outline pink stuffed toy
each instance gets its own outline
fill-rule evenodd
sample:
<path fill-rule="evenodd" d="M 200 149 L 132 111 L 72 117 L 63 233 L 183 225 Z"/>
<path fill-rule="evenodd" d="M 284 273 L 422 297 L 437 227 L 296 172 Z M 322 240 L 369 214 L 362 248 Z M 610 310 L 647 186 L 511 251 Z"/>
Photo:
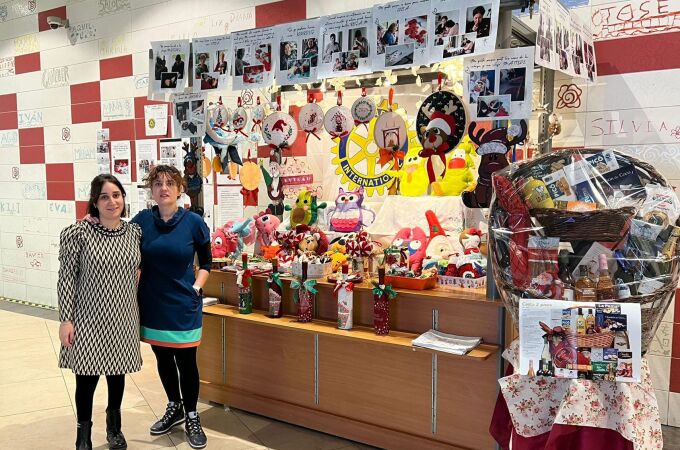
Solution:
<path fill-rule="evenodd" d="M 211 234 L 211 245 L 212 249 L 211 253 L 213 258 L 225 258 L 229 252 L 229 248 L 228 243 L 230 242 L 227 237 L 223 229 L 218 229 Z"/>
<path fill-rule="evenodd" d="M 270 210 L 266 208 L 266 210 L 253 217 L 256 231 L 257 231 L 256 237 L 257 243 L 261 246 L 271 246 L 276 240 L 275 233 L 281 223 L 280 219 L 276 216 L 272 214 Z"/>
<path fill-rule="evenodd" d="M 403 228 L 397 232 L 391 244 L 398 247 L 407 246 L 409 254 L 409 264 L 412 270 L 416 271 L 420 269 L 423 260 L 425 256 L 428 240 L 426 233 L 419 227 L 413 228 Z"/>

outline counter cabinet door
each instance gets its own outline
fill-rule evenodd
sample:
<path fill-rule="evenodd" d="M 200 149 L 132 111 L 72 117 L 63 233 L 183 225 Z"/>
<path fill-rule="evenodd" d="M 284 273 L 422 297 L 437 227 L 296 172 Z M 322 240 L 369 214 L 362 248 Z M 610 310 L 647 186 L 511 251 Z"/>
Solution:
<path fill-rule="evenodd" d="M 225 348 L 224 344 L 225 332 L 225 319 L 221 317 L 206 314 L 203 318 L 203 325 L 201 343 L 197 351 L 197 361 L 201 380 L 212 383 L 221 385 L 225 384 Z"/>

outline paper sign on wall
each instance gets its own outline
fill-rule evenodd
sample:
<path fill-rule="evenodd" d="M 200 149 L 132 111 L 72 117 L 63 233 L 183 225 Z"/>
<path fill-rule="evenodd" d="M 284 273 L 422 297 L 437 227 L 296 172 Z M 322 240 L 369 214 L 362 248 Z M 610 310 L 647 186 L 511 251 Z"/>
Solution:
<path fill-rule="evenodd" d="M 284 24 L 276 27 L 278 50 L 278 59 L 276 63 L 276 80 L 279 85 L 290 85 L 298 83 L 308 83 L 317 81 L 319 57 L 319 18 Z"/>
<path fill-rule="evenodd" d="M 181 172 L 183 168 L 182 160 L 184 155 L 182 139 L 167 139 L 163 140 L 160 140 L 159 144 L 160 152 L 160 164 L 169 165 L 178 168 Z"/>
<path fill-rule="evenodd" d="M 428 24 L 430 17 L 430 0 L 402 0 L 374 6 L 372 33 L 376 34 L 377 41 L 374 49 L 371 53 L 372 57 L 372 70 L 379 70 L 405 68 L 417 65 L 425 65 L 429 63 L 428 34 Z"/>
<path fill-rule="evenodd" d="M 196 38 L 192 39 L 193 61 L 193 92 L 209 91 L 218 89 L 223 90 L 227 89 L 233 54 L 231 36 L 212 36 L 214 37 Z"/>
<path fill-rule="evenodd" d="M 152 60 L 150 61 L 151 69 L 149 74 L 150 78 L 149 88 L 151 94 L 167 94 L 175 92 L 183 92 L 187 82 L 187 73 L 189 57 L 189 40 L 175 40 L 171 41 L 159 41 L 151 42 L 152 50 Z"/>
<path fill-rule="evenodd" d="M 499 0 L 432 0 L 429 28 L 430 62 L 434 63 L 465 55 L 477 55 L 495 51 L 497 33 L 499 9 Z"/>
<path fill-rule="evenodd" d="M 372 19 L 372 7 L 371 8 L 322 17 L 320 26 L 321 46 L 321 58 L 319 64 L 319 78 L 327 78 L 339 76 L 347 76 L 371 73 L 370 52 L 375 45 L 376 36 L 373 32 Z"/>
<path fill-rule="evenodd" d="M 112 172 L 121 182 L 126 184 L 131 183 L 131 150 L 130 141 L 111 141 L 111 156 Z"/>
<path fill-rule="evenodd" d="M 136 145 L 135 146 L 137 166 L 137 179 L 140 183 L 152 168 L 157 164 L 157 143 L 156 139 L 147 139 L 143 140 L 135 140 Z"/>
<path fill-rule="evenodd" d="M 203 92 L 198 93 L 184 94 L 173 94 L 172 101 L 174 111 L 173 120 L 173 135 L 180 138 L 193 137 L 202 137 L 205 133 L 205 105 L 207 93 Z"/>
<path fill-rule="evenodd" d="M 534 47 L 519 47 L 517 48 L 499 50 L 485 56 L 474 56 L 464 59 L 464 99 L 469 103 L 472 120 L 494 119 L 529 119 L 531 111 L 534 59 Z"/>
<path fill-rule="evenodd" d="M 166 104 L 144 105 L 145 129 L 146 136 L 163 136 L 167 135 L 168 112 L 168 108 Z"/>
<path fill-rule="evenodd" d="M 236 90 L 260 88 L 270 86 L 273 82 L 273 69 L 272 64 L 276 60 L 278 52 L 275 43 L 276 32 L 274 26 L 237 32 L 232 34 L 234 55 L 232 87 Z"/>
<path fill-rule="evenodd" d="M 216 217 L 218 220 L 219 227 L 229 221 L 237 221 L 243 218 L 244 209 L 240 186 L 217 186 L 217 212 Z"/>

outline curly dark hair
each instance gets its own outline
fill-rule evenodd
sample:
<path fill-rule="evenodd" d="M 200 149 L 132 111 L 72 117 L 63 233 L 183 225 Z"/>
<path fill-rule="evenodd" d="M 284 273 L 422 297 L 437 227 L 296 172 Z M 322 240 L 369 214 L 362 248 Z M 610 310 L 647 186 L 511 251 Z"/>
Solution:
<path fill-rule="evenodd" d="M 152 189 L 154 182 L 159 179 L 162 178 L 172 179 L 180 189 L 180 194 L 186 191 L 186 183 L 180 172 L 176 167 L 169 165 L 157 165 L 151 169 L 149 173 L 143 179 L 145 187 L 149 189 Z"/>

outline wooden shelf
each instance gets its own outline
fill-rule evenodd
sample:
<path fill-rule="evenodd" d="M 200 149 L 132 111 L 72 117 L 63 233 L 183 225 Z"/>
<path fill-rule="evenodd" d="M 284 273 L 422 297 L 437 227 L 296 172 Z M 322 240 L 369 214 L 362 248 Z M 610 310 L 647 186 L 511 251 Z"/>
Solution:
<path fill-rule="evenodd" d="M 386 345 L 409 348 L 416 352 L 435 353 L 450 357 L 478 360 L 486 360 L 500 350 L 497 345 L 481 344 L 466 355 L 458 355 L 412 346 L 411 341 L 416 338 L 417 334 L 393 331 L 387 336 L 376 336 L 372 329 L 364 327 L 355 327 L 351 330 L 341 330 L 332 322 L 317 320 L 307 323 L 299 323 L 294 316 L 287 316 L 277 319 L 267 317 L 264 312 L 255 310 L 250 314 L 240 314 L 237 307 L 226 305 L 211 305 L 203 308 L 203 313 L 211 315 L 249 322 L 261 325 L 319 334 Z"/>

